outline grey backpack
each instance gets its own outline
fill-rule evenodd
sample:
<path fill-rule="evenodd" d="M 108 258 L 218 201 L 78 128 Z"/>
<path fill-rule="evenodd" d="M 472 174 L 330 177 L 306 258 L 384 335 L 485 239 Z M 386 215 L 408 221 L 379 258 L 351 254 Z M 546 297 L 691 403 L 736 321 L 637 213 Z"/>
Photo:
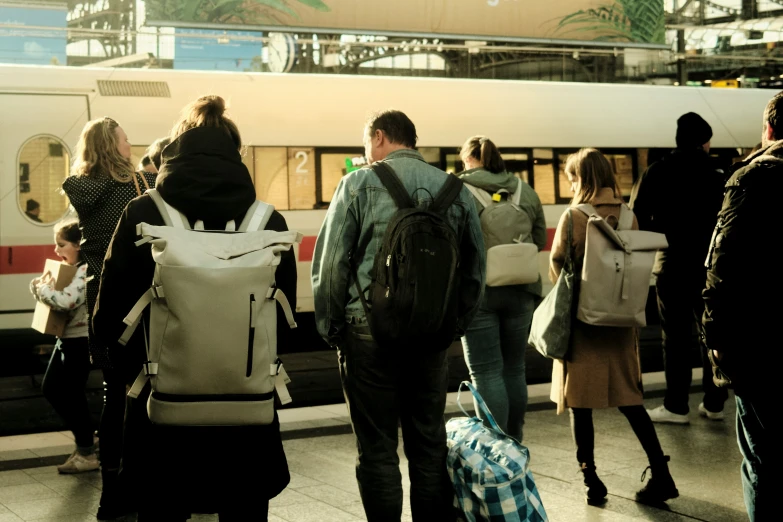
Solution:
<path fill-rule="evenodd" d="M 532 236 L 533 223 L 528 213 L 519 206 L 523 180 L 518 180 L 517 190 L 511 195 L 505 189 L 493 194 L 466 183 L 465 185 L 484 207 L 479 215 L 487 254 L 487 267 L 486 284 L 490 287 L 536 283 L 539 277 L 538 247 L 533 243 Z"/>
<path fill-rule="evenodd" d="M 581 204 L 575 208 L 588 216 L 586 231 L 585 250 L 578 299 L 577 318 L 585 323 L 602 326 L 625 327 L 646 326 L 646 305 L 656 251 L 669 247 L 665 235 L 650 231 L 632 230 L 634 214 L 626 205 L 622 204 L 617 228 L 597 214 L 594 207 L 588 204 Z"/>
<path fill-rule="evenodd" d="M 155 269 L 151 287 L 136 304 L 124 320 L 128 327 L 119 342 L 125 345 L 142 319 L 144 309 L 150 305 L 148 360 L 128 395 L 136 398 L 150 379 L 152 390 L 147 407 L 151 422 L 164 425 L 195 426 L 265 425 L 273 421 L 275 391 L 284 405 L 291 401 L 285 385 L 288 380 L 277 354 L 277 302 L 281 304 L 290 328 L 296 327 L 288 300 L 275 285 L 275 273 L 282 253 L 301 241 L 302 235 L 295 231 L 280 232 L 263 230 L 274 209 L 270 205 L 257 201 L 251 206 L 239 227 L 231 220 L 224 231 L 205 231 L 200 220 L 191 231 L 187 218 L 165 202 L 156 190 L 148 190 L 167 226 L 137 225 L 138 246 L 150 242 Z"/>

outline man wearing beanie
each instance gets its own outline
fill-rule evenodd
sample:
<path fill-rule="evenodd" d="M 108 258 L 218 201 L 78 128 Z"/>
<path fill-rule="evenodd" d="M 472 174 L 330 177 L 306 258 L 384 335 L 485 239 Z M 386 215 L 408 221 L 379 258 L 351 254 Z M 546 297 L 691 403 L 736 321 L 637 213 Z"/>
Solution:
<path fill-rule="evenodd" d="M 632 203 L 640 228 L 666 234 L 669 247 L 657 254 L 655 266 L 657 300 L 662 332 L 665 376 L 667 388 L 663 405 L 648 411 L 653 422 L 689 424 L 689 396 L 694 358 L 697 348 L 702 358 L 704 399 L 697 409 L 702 416 L 718 421 L 724 419 L 723 408 L 729 394 L 725 389 L 716 387 L 712 380 L 712 369 L 704 347 L 699 344 L 695 326 L 704 309 L 701 293 L 706 279 L 704 264 L 711 237 L 722 202 L 726 177 L 708 154 L 713 130 L 699 114 L 689 112 L 677 119 L 676 142 L 677 148 L 663 159 L 650 165 L 639 181 Z"/>

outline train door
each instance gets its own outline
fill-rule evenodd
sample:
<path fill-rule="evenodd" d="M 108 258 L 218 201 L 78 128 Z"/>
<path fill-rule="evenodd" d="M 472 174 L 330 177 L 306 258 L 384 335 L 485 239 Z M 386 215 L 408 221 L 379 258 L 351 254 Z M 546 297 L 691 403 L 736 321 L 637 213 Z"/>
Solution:
<path fill-rule="evenodd" d="M 59 188 L 68 173 L 79 134 L 90 116 L 88 96 L 84 94 L 41 94 L 0 92 L 0 105 L 2 112 L 0 119 L 0 335 L 15 330 L 28 329 L 31 323 L 34 301 L 28 289 L 30 279 L 41 272 L 45 258 L 54 258 L 52 226 L 67 213 L 70 204 Z"/>

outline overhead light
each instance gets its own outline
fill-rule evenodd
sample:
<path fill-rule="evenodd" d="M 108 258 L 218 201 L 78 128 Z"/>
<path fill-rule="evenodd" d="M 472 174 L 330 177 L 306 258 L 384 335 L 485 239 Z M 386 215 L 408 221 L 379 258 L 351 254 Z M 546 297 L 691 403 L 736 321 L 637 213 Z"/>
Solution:
<path fill-rule="evenodd" d="M 712 82 L 712 80 L 710 79 L 704 80 L 704 83 L 707 84 L 711 84 Z"/>
<path fill-rule="evenodd" d="M 681 84 L 678 82 L 674 82 L 673 86 L 674 84 L 674 86 L 678 86 Z"/>

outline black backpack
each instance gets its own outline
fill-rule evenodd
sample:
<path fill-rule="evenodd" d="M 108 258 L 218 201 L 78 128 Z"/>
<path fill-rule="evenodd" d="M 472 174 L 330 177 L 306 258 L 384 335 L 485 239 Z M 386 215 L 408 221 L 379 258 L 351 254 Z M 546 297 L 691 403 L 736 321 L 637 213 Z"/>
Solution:
<path fill-rule="evenodd" d="M 458 269 L 460 258 L 459 244 L 456 234 L 446 217 L 447 210 L 460 194 L 463 184 L 456 176 L 450 175 L 429 207 L 425 209 L 417 208 L 412 198 L 392 168 L 383 162 L 376 162 L 371 166 L 399 208 L 389 222 L 372 270 L 368 302 L 359 284 L 356 264 L 352 261 L 354 280 L 367 316 L 373 339 L 379 346 L 394 349 L 440 351 L 447 349 L 457 336 L 459 285 Z"/>

